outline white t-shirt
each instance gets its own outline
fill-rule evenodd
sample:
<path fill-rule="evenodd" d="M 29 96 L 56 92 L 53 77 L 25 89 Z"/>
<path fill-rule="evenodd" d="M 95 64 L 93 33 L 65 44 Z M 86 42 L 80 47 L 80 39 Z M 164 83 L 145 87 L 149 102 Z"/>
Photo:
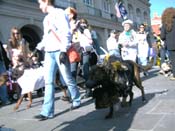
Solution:
<path fill-rule="evenodd" d="M 106 43 L 107 43 L 107 47 L 108 51 L 113 50 L 118 50 L 118 45 L 117 40 L 113 37 L 110 36 L 107 40 Z"/>

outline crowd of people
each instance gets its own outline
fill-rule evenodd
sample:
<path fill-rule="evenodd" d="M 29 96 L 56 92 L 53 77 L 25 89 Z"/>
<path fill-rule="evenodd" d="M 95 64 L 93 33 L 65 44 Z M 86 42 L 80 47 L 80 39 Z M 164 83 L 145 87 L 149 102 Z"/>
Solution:
<path fill-rule="evenodd" d="M 157 34 L 154 32 L 147 31 L 146 26 L 144 23 L 140 24 L 138 30 L 137 29 L 133 29 L 133 21 L 129 19 L 125 20 L 122 24 L 123 28 L 123 31 L 121 32 L 114 30 L 111 31 L 109 37 L 106 42 L 109 55 L 114 55 L 117 57 L 119 57 L 124 60 L 130 60 L 134 61 L 146 69 L 150 69 L 150 67 L 160 67 L 160 74 L 165 74 L 165 76 L 171 76 L 169 80 L 174 80 L 174 75 L 173 71 L 174 65 L 173 67 L 174 62 L 174 58 L 172 53 L 171 53 L 171 57 L 169 53 L 175 51 L 172 45 L 174 46 L 172 40 L 169 39 L 171 38 L 165 38 L 168 36 L 173 38 L 170 39 L 174 39 L 171 35 L 174 33 L 173 30 L 173 23 L 170 24 L 169 19 L 171 19 L 171 22 L 174 22 L 174 13 L 173 15 L 174 8 L 167 8 L 163 14 L 162 17 L 162 23 L 168 23 L 172 26 L 169 32 L 172 32 L 168 35 L 166 35 L 167 30 L 166 32 L 164 25 L 166 25 L 167 24 L 162 25 L 162 28 L 160 28 L 161 32 L 161 34 Z M 145 70 L 143 73 L 145 76 L 149 75 L 148 71 Z M 170 15 L 165 12 L 171 12 Z M 169 42 L 172 46 L 170 48 Z M 167 47 L 168 44 L 168 49 Z"/>
<path fill-rule="evenodd" d="M 38 43 L 35 52 L 30 51 L 28 42 L 24 39 L 21 32 L 16 26 L 11 29 L 11 36 L 5 49 L 2 45 L 3 50 L 2 55 L 5 51 L 6 56 L 3 56 L 2 62 L 6 57 L 9 62 L 6 68 L 4 66 L 1 68 L 4 73 L 5 69 L 12 68 L 12 77 L 16 82 L 20 82 L 19 86 L 24 84 L 24 82 L 21 83 L 22 78 L 25 76 L 34 78 L 32 72 L 34 67 L 39 67 L 39 65 L 35 66 L 37 62 L 38 58 L 35 53 L 39 50 L 44 50 L 45 54 L 44 58 L 43 67 L 45 71 L 41 73 L 44 78 L 44 85 L 45 89 L 44 100 L 42 110 L 39 115 L 34 118 L 43 120 L 55 117 L 54 116 L 54 98 L 56 78 L 57 80 L 58 78 L 63 88 L 64 95 L 63 96 L 64 100 L 68 100 L 72 102 L 71 108 L 72 110 L 80 107 L 81 103 L 80 93 L 76 83 L 77 72 L 79 63 L 81 66 L 81 74 L 85 81 L 88 79 L 89 69 L 93 62 L 90 62 L 91 56 L 91 52 L 97 53 L 94 48 L 98 47 L 97 42 L 93 45 L 94 42 L 91 35 L 93 31 L 94 37 L 92 37 L 96 40 L 94 31 L 89 29 L 88 21 L 83 18 L 77 20 L 77 13 L 74 8 L 70 7 L 64 10 L 54 7 L 52 1 L 38 0 L 39 7 L 44 14 L 47 13 L 43 21 L 44 31 L 43 39 Z M 25 95 L 27 94 L 29 99 L 29 103 L 26 108 L 30 108 L 32 103 L 32 92 L 34 89 L 28 87 L 34 85 L 31 83 L 24 88 L 29 88 L 24 90 L 22 86 L 21 96 L 15 105 L 14 110 L 18 109 Z M 9 103 L 7 91 L 0 92 L 4 95 L 1 95 L 1 99 L 3 103 L 7 104 Z M 72 57 L 68 56 L 68 52 L 72 53 L 78 53 Z M 7 88 L 4 83 L 2 89 L 6 90 Z M 78 55 L 81 58 L 73 58 Z M 95 65 L 97 61 L 97 57 L 94 63 Z M 73 48 L 76 50 L 69 50 Z M 48 44 L 48 40 L 50 41 Z"/>
<path fill-rule="evenodd" d="M 34 52 L 30 51 L 28 42 L 23 37 L 21 31 L 16 27 L 11 28 L 11 35 L 7 45 L 4 49 L 2 43 L 0 43 L 0 73 L 6 72 L 9 68 L 13 70 L 11 77 L 16 81 L 23 76 L 26 69 L 39 68 L 38 57 L 36 54 L 38 50 L 44 50 L 44 71 L 42 75 L 44 79 L 44 85 L 45 89 L 44 100 L 41 112 L 34 118 L 41 120 L 46 120 L 54 117 L 54 108 L 55 81 L 59 79 L 62 86 L 63 94 L 62 99 L 72 102 L 71 109 L 73 110 L 79 108 L 81 105 L 81 99 L 79 89 L 77 86 L 77 74 L 81 74 L 85 81 L 85 83 L 88 79 L 90 67 L 97 63 L 98 55 L 100 54 L 97 34 L 89 25 L 87 20 L 83 18 L 77 20 L 77 13 L 76 9 L 69 7 L 64 10 L 59 8 L 54 8 L 54 3 L 50 0 L 38 0 L 39 6 L 43 14 L 47 14 L 43 21 L 44 34 L 41 42 L 37 44 L 36 50 Z M 175 8 L 167 8 L 162 15 L 162 21 L 161 34 L 157 35 L 146 31 L 146 24 L 140 24 L 138 30 L 133 30 L 133 21 L 128 19 L 122 22 L 123 30 L 121 33 L 114 29 L 110 31 L 109 37 L 106 41 L 106 43 L 109 54 L 117 57 L 121 60 L 131 60 L 142 66 L 146 66 L 152 62 L 152 66 L 158 65 L 161 66 L 166 60 L 170 60 L 172 74 L 171 80 L 175 80 L 175 47 L 174 43 L 175 27 Z M 30 108 L 32 103 L 32 94 L 33 88 L 27 92 L 22 91 L 21 96 L 15 105 L 14 110 L 17 110 L 23 99 L 26 94 L 28 95 L 29 101 L 27 108 Z M 10 102 L 8 96 L 6 84 L 2 84 L 0 88 L 0 98 L 3 104 L 9 104 Z M 95 52 L 96 56 L 92 61 L 91 54 Z M 81 69 L 79 73 L 77 72 L 80 64 Z M 71 57 L 69 56 L 71 52 L 75 53 Z M 144 72 L 144 75 L 148 75 L 148 72 Z M 90 95 L 87 88 L 87 96 Z M 159 73 L 163 73 L 161 69 Z M 158 62 L 160 58 L 160 65 Z"/>

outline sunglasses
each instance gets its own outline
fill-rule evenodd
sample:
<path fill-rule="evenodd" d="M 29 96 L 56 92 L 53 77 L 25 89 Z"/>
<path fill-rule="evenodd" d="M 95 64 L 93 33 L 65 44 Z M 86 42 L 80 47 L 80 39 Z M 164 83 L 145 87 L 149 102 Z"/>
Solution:
<path fill-rule="evenodd" d="M 15 32 L 12 34 L 21 34 L 19 32 Z"/>

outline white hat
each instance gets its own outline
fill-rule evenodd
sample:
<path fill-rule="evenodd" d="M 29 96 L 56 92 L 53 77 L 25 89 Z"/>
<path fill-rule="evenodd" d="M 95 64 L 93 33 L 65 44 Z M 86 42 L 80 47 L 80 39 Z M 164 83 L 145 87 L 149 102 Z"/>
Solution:
<path fill-rule="evenodd" d="M 133 22 L 133 21 L 129 19 L 125 20 L 123 23 L 122 21 L 122 26 L 124 26 L 127 22 L 127 24 L 131 24 L 132 26 Z"/>

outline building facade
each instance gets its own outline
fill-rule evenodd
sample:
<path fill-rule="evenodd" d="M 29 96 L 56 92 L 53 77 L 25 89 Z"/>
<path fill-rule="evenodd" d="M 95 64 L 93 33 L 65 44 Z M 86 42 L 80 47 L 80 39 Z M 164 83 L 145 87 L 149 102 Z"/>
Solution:
<path fill-rule="evenodd" d="M 0 39 L 3 43 L 7 43 L 10 35 L 10 30 L 14 25 L 21 29 L 21 31 L 24 37 L 30 44 L 30 46 L 34 48 L 41 39 L 43 32 L 42 21 L 44 16 L 39 9 L 38 5 L 37 0 L 0 0 Z M 88 20 L 89 24 L 97 33 L 100 46 L 106 48 L 106 40 L 109 34 L 110 30 L 115 29 L 119 31 L 123 31 L 123 27 L 121 25 L 122 19 L 116 17 L 116 13 L 114 7 L 117 0 L 55 0 L 56 6 L 64 9 L 69 6 L 71 6 L 77 9 L 79 18 L 85 18 Z M 136 29 L 140 23 L 144 23 L 149 26 L 151 25 L 150 18 L 150 5 L 149 0 L 122 0 L 125 6 L 128 13 L 128 18 L 134 21 L 134 28 Z"/>

